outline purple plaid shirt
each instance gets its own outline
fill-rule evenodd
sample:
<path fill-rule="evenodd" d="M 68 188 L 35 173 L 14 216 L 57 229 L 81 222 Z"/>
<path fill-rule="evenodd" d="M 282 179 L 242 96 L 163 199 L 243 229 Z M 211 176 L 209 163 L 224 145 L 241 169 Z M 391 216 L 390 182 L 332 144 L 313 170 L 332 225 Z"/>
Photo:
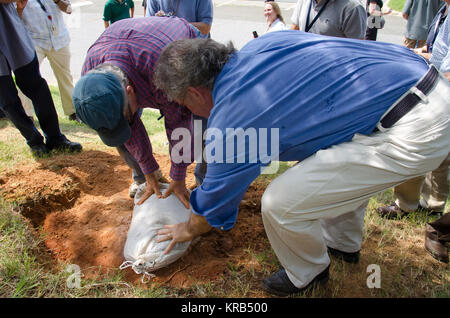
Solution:
<path fill-rule="evenodd" d="M 174 17 L 146 17 L 120 20 L 108 27 L 94 44 L 89 49 L 82 70 L 82 75 L 102 63 L 110 63 L 120 68 L 127 76 L 133 85 L 136 93 L 138 103 L 141 108 L 148 107 L 158 109 L 165 118 L 165 127 L 171 150 L 178 141 L 170 138 L 173 130 L 179 127 L 188 128 L 193 136 L 190 111 L 174 102 L 169 102 L 165 94 L 161 91 L 156 89 L 152 80 L 154 67 L 163 48 L 172 41 L 180 39 L 195 38 L 195 32 L 185 20 Z M 135 116 L 131 125 L 131 137 L 124 145 L 138 162 L 145 175 L 157 170 L 159 166 L 154 158 L 150 141 L 144 126 L 139 116 Z M 186 168 L 190 163 L 176 163 L 172 160 L 170 176 L 173 180 L 183 180 L 186 175 Z M 193 158 L 193 153 L 191 153 L 191 163 Z"/>

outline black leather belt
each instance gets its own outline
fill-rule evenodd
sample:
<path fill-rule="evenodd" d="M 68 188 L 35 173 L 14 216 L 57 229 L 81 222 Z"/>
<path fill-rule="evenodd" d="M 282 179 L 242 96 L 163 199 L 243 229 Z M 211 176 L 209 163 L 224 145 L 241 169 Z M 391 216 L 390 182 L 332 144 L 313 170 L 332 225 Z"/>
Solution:
<path fill-rule="evenodd" d="M 426 95 L 433 89 L 435 83 L 439 77 L 439 73 L 437 69 L 432 65 L 425 75 L 415 86 L 410 89 L 410 93 L 403 97 L 380 121 L 377 125 L 379 125 L 385 129 L 392 127 L 398 120 L 406 114 L 416 105 L 421 101 L 427 101 Z M 376 126 L 374 132 L 380 131 Z"/>

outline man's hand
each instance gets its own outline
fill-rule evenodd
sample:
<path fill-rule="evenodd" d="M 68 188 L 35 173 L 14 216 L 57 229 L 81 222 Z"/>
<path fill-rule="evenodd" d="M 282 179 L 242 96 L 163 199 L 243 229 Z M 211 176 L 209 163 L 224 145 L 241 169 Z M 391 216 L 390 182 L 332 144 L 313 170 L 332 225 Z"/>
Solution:
<path fill-rule="evenodd" d="M 163 197 L 160 191 L 157 173 L 158 170 L 154 172 L 146 175 L 145 174 L 146 182 L 146 187 L 138 203 L 136 204 L 140 205 L 144 202 L 153 194 L 154 194 L 159 198 Z"/>
<path fill-rule="evenodd" d="M 445 78 L 450 82 L 450 72 L 445 72 L 447 73 L 444 73 Z"/>
<path fill-rule="evenodd" d="M 174 193 L 188 210 L 189 208 L 189 202 L 190 194 L 186 187 L 185 180 L 185 179 L 177 181 L 172 180 L 172 181 L 162 197 L 163 198 L 167 198 L 170 194 Z"/>
<path fill-rule="evenodd" d="M 157 12 L 156 11 L 155 16 L 164 16 L 165 14 L 165 12 L 161 10 Z"/>
<path fill-rule="evenodd" d="M 191 22 L 191 24 L 195 26 L 203 35 L 207 35 L 210 31 L 211 29 L 211 25 L 201 22 Z"/>
<path fill-rule="evenodd" d="M 159 230 L 157 234 L 161 236 L 157 240 L 158 243 L 163 241 L 172 240 L 164 252 L 164 254 L 168 254 L 178 242 L 184 242 L 193 240 L 196 237 L 211 230 L 211 227 L 208 223 L 204 217 L 195 214 L 191 214 L 190 220 L 188 222 L 171 225 L 166 225 L 163 229 Z"/>
<path fill-rule="evenodd" d="M 404 13 L 402 13 L 403 18 L 407 20 L 408 20 L 409 17 L 408 14 Z"/>
<path fill-rule="evenodd" d="M 22 10 L 26 7 L 28 0 L 18 0 L 16 3 L 16 7 L 19 11 L 19 9 Z"/>

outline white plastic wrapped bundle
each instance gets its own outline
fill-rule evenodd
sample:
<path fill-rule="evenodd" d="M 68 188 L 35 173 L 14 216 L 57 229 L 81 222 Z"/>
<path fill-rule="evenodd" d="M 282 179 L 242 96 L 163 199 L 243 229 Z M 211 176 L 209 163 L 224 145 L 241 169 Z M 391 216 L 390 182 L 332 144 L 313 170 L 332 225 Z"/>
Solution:
<path fill-rule="evenodd" d="M 165 255 L 164 252 L 171 241 L 155 242 L 158 236 L 157 232 L 165 226 L 163 225 L 176 224 L 188 221 L 191 213 L 191 209 L 186 209 L 179 199 L 172 193 L 167 199 L 159 199 L 154 194 L 150 197 L 141 205 L 137 205 L 145 185 L 144 183 L 138 191 L 134 199 L 135 205 L 133 211 L 132 221 L 128 231 L 127 238 L 124 249 L 124 256 L 126 260 L 120 267 L 120 270 L 131 266 L 136 273 L 152 276 L 151 272 L 166 266 L 174 262 L 184 254 L 192 242 L 177 243 L 169 253 Z M 168 188 L 168 184 L 161 184 L 161 194 Z"/>

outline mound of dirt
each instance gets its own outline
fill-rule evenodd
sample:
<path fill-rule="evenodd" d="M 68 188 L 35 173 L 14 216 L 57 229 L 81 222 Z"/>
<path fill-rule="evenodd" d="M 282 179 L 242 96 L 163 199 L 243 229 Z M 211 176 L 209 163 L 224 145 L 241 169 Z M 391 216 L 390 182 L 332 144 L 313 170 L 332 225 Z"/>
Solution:
<path fill-rule="evenodd" d="M 128 188 L 131 182 L 131 171 L 113 150 L 111 152 L 85 151 L 75 155 L 63 155 L 39 161 L 32 165 L 19 167 L 13 171 L 0 175 L 1 195 L 7 200 L 19 202 L 23 215 L 29 219 L 37 231 L 44 236 L 44 243 L 55 259 L 80 266 L 85 277 L 98 277 L 112 270 L 116 271 L 124 260 L 123 251 L 129 226 L 132 218 L 133 200 L 128 197 Z M 242 203 L 236 225 L 232 230 L 225 232 L 214 230 L 205 235 L 191 248 L 189 253 L 168 267 L 155 272 L 156 276 L 152 282 L 174 287 L 188 287 L 192 285 L 215 281 L 228 271 L 230 264 L 239 264 L 239 260 L 248 258 L 248 247 L 257 252 L 268 248 L 269 244 L 266 238 L 260 212 L 260 198 L 264 188 L 253 183 Z M 168 176 L 171 162 L 167 156 L 155 155 L 164 176 Z M 137 284 L 142 277 L 135 274 L 130 268 L 125 273 L 125 279 Z M 194 185 L 193 173 L 194 165 L 188 168 L 188 188 Z"/>

